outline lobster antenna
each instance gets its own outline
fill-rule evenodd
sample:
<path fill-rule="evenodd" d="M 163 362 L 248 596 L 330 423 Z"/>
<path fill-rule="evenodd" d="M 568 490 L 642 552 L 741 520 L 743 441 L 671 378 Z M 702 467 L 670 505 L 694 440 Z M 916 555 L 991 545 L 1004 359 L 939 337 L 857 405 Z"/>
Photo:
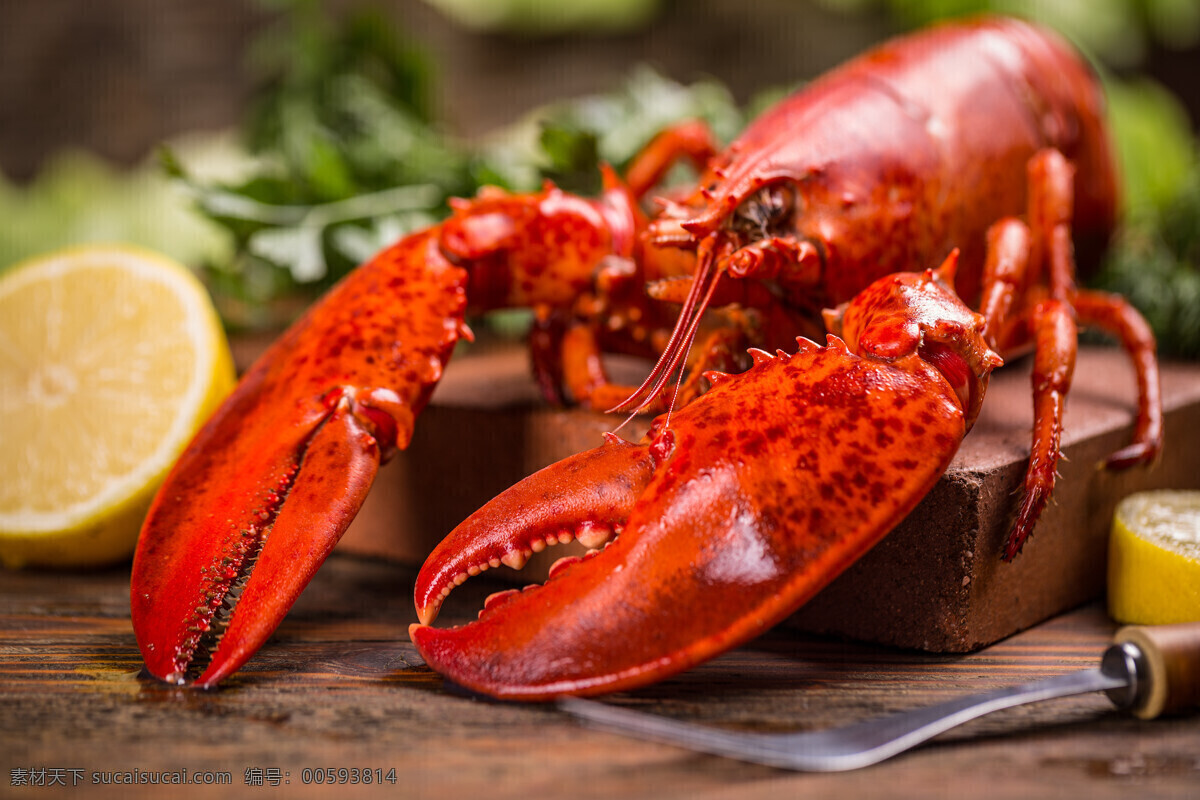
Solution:
<path fill-rule="evenodd" d="M 662 369 L 662 373 L 655 382 L 654 386 L 640 403 L 630 411 L 622 422 L 610 432 L 617 433 L 636 417 L 663 390 L 667 377 L 679 369 L 680 374 L 674 385 L 671 401 L 667 410 L 666 428 L 670 426 L 670 419 L 676 404 L 682 378 L 682 368 L 679 364 L 685 364 L 694 342 L 696 329 L 703 311 L 695 315 L 682 339 L 684 343 L 681 350 L 671 358 L 671 364 Z M 633 402 L 654 377 L 654 372 L 659 370 L 660 366 L 656 365 L 655 369 L 638 390 L 613 410 L 622 408 Z M 700 305 L 701 310 L 706 307 L 717 282 L 715 278 Z M 661 365 L 663 357 L 659 357 Z"/>
<path fill-rule="evenodd" d="M 715 244 L 705 247 L 713 238 L 702 242 L 699 263 L 690 289 L 670 338 L 658 360 L 645 380 L 627 399 L 610 409 L 609 413 L 628 412 L 631 418 L 645 409 L 663 390 L 677 370 L 682 374 L 682 366 L 690 350 L 703 315 L 710 302 L 722 272 L 716 267 Z"/>

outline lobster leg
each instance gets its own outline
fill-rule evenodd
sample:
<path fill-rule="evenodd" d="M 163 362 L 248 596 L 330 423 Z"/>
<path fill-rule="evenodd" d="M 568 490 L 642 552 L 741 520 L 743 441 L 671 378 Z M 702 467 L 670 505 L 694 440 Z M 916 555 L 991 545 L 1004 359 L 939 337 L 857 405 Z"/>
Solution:
<path fill-rule="evenodd" d="M 996 346 L 996 332 L 1020 323 L 1032 329 L 1035 355 L 1031 378 L 1034 410 L 1033 442 L 1025 479 L 1022 504 L 1004 550 L 1007 561 L 1015 557 L 1036 523 L 1053 489 L 1059 457 L 1065 398 L 1069 390 L 1075 361 L 1077 335 L 1073 313 L 1066 297 L 1074 294 L 1060 285 L 1052 297 L 1041 297 L 1029 309 L 1018 304 L 1028 295 L 1041 296 L 1041 287 L 1032 284 L 1030 270 L 1041 251 L 1035 248 L 1028 228 L 1018 220 L 1010 218 L 995 224 L 989 232 L 987 261 L 985 266 L 982 308 L 990 341 Z M 1057 236 L 1054 260 L 1061 262 L 1070 257 L 1061 251 L 1064 240 Z M 1065 273 L 1061 268 L 1051 272 L 1061 278 Z"/>
<path fill-rule="evenodd" d="M 1108 459 L 1108 466 L 1123 467 L 1151 461 L 1161 449 L 1162 425 L 1154 342 L 1148 326 L 1135 310 L 1118 297 L 1076 290 L 1070 228 L 1073 205 L 1073 168 L 1057 150 L 1045 150 L 1036 154 L 1029 162 L 1029 228 L 1013 217 L 996 223 L 989 232 L 981 308 L 990 345 L 1007 355 L 1032 344 L 1035 354 L 1031 377 L 1034 409 L 1033 439 L 1022 504 L 1004 551 L 1006 561 L 1015 558 L 1032 531 L 1053 489 L 1059 457 L 1066 396 L 1070 388 L 1077 347 L 1077 319 L 1117 335 L 1134 361 L 1139 387 L 1138 419 L 1133 443 Z"/>
<path fill-rule="evenodd" d="M 1052 492 L 1057 475 L 1057 463 L 1061 455 L 1060 445 L 1066 396 L 1072 380 L 1077 346 L 1077 331 L 1073 314 L 1069 306 L 1059 300 L 1046 300 L 1037 304 L 1032 312 L 1035 341 L 1035 353 L 1031 379 L 1034 409 L 1033 441 L 1024 484 L 1024 497 L 1013 528 L 1004 549 L 1004 559 L 1012 561 L 1032 531 Z"/>
<path fill-rule="evenodd" d="M 1110 456 L 1104 464 L 1109 468 L 1120 469 L 1153 462 L 1160 454 L 1163 444 L 1163 421 L 1160 383 L 1154 335 L 1147 322 L 1135 308 L 1119 295 L 1081 289 L 1075 297 L 1075 311 L 1081 323 L 1105 331 L 1121 342 L 1133 362 L 1138 388 L 1138 410 L 1131 443 Z"/>
<path fill-rule="evenodd" d="M 615 256 L 604 259 L 597 269 L 594 292 L 582 297 L 568 314 L 545 307 L 537 309 L 531 341 L 534 375 L 547 401 L 558 404 L 566 399 L 560 391 L 565 388 L 571 400 L 583 407 L 604 410 L 627 398 L 632 388 L 613 383 L 602 361 L 602 353 L 616 350 L 647 356 L 658 352 L 672 320 L 663 314 L 662 301 L 671 299 L 654 296 L 655 302 L 647 302 L 646 283 L 665 276 L 680 277 L 691 272 L 693 257 L 676 249 L 662 250 L 644 237 L 640 237 L 636 258 Z M 696 119 L 678 123 L 658 133 L 633 159 L 625 174 L 624 183 L 633 201 L 642 202 L 680 160 L 687 160 L 699 174 L 716 154 L 715 138 L 706 124 Z M 727 367 L 728 359 L 713 358 L 711 368 Z M 610 188 L 617 183 L 611 172 L 604 171 L 605 182 Z"/>
<path fill-rule="evenodd" d="M 717 153 L 716 141 L 711 131 L 703 121 L 691 120 L 678 123 L 658 133 L 634 158 L 625 173 L 625 181 L 634 195 L 640 198 L 659 185 L 673 166 L 682 158 L 687 158 L 699 173 Z"/>
<path fill-rule="evenodd" d="M 739 376 L 710 373 L 713 389 L 669 418 L 660 417 L 642 444 L 610 442 L 533 475 L 472 516 L 439 546 L 418 575 L 415 598 L 422 621 L 409 634 L 428 664 L 462 686 L 491 695 L 529 700 L 630 689 L 678 672 L 759 634 L 801 605 L 889 531 L 925 494 L 948 464 L 970 422 L 965 411 L 999 361 L 981 339 L 982 322 L 947 288 L 952 266 L 939 273 L 895 275 L 871 287 L 838 318 L 847 341 L 831 336 L 825 348 L 801 338 L 795 355 L 751 351 L 756 365 Z M 574 532 L 586 525 L 621 530 L 604 549 L 554 566 L 546 584 L 491 599 L 476 622 L 449 630 L 429 627 L 441 599 L 470 573 L 567 527 Z M 571 503 L 563 503 L 561 486 L 574 486 Z"/>
<path fill-rule="evenodd" d="M 749 322 L 723 319 L 713 327 L 690 352 L 684 379 L 669 397 L 659 398 L 647 410 L 658 413 L 666 410 L 668 400 L 674 405 L 686 405 L 701 394 L 706 385 L 704 374 L 711 370 L 726 372 L 743 370 L 749 361 L 744 356 L 745 349 L 758 338 L 747 332 L 753 327 Z M 593 409 L 606 410 L 621 405 L 636 388 L 612 382 L 603 366 L 601 346 L 593 326 L 578 324 L 569 328 L 563 339 L 565 373 L 564 381 L 577 401 Z"/>

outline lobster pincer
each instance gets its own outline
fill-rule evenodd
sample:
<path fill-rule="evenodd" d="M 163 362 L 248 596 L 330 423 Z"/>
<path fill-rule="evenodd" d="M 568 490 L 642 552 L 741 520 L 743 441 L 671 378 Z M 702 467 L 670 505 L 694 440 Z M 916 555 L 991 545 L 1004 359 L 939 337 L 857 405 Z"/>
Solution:
<path fill-rule="evenodd" d="M 408 236 L 355 271 L 304 316 L 253 365 L 229 399 L 202 428 L 168 475 L 144 523 L 133 565 L 131 595 L 133 625 L 149 673 L 165 681 L 211 686 L 238 669 L 271 634 L 355 516 L 381 463 L 408 444 L 416 418 L 428 400 L 458 340 L 470 337 L 465 314 L 504 305 L 569 307 L 589 291 L 605 258 L 629 258 L 640 221 L 631 192 L 614 179 L 599 200 L 582 200 L 549 187 L 533 195 L 512 195 L 495 189 L 458 203 L 449 220 Z"/>
<path fill-rule="evenodd" d="M 427 399 L 456 340 L 469 333 L 464 323 L 466 272 L 441 258 L 433 236 L 413 236 L 380 256 L 371 269 L 356 271 L 320 306 L 310 311 L 249 370 L 233 395 L 198 434 L 172 470 L 149 512 L 134 560 L 131 597 L 133 623 L 148 671 L 163 680 L 181 684 L 191 676 L 201 685 L 210 686 L 238 668 L 272 632 L 354 516 L 382 461 L 409 440 L 413 418 Z M 401 355 L 389 358 L 379 341 L 385 336 L 404 344 Z M 391 293 L 404 298 L 403 305 L 382 302 Z M 424 266 L 418 271 L 410 268 L 415 259 Z"/>
<path fill-rule="evenodd" d="M 832 334 L 826 347 L 801 338 L 796 354 L 753 352 L 755 366 L 739 376 L 710 373 L 711 390 L 679 411 L 658 418 L 643 443 L 631 444 L 611 436 L 601 447 L 555 464 L 517 484 L 465 521 L 433 552 L 418 577 L 415 597 L 421 623 L 410 627 L 410 636 L 430 666 L 464 687 L 498 697 L 540 701 L 564 694 L 591 694 L 635 688 L 678 672 L 760 634 L 799 607 L 889 531 L 924 495 L 945 469 L 970 425 L 992 369 L 1001 362 L 982 338 L 983 321 L 953 294 L 953 257 L 942 270 L 900 274 L 879 280 L 839 313 L 844 341 Z M 447 630 L 428 626 L 454 586 L 494 561 L 520 565 L 529 551 L 576 537 L 594 549 L 554 564 L 545 584 L 491 596 L 475 622 Z"/>

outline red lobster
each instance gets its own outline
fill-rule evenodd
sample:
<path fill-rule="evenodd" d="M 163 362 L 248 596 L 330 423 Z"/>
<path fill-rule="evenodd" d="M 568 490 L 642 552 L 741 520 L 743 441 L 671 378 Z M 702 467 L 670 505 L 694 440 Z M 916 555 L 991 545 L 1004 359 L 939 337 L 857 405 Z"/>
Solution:
<path fill-rule="evenodd" d="M 458 204 L 448 221 L 405 238 L 348 277 L 268 350 L 185 452 L 160 491 L 142 531 L 132 576 L 132 619 L 148 670 L 163 680 L 211 686 L 241 666 L 269 636 L 354 516 L 381 461 L 403 446 L 472 310 L 527 304 L 540 309 L 533 338 L 538 377 L 549 390 L 564 382 L 576 399 L 602 404 L 624 392 L 609 386 L 598 359 L 604 350 L 662 353 L 633 408 L 648 408 L 686 368 L 682 391 L 640 445 L 616 438 L 528 477 L 464 521 L 431 555 L 415 584 L 419 618 L 409 633 L 428 664 L 460 684 L 496 696 L 534 699 L 628 689 L 675 673 L 753 637 L 795 610 L 888 532 L 934 484 L 975 419 L 998 355 L 1033 349 L 1034 433 L 1024 499 L 1004 557 L 1016 556 L 1052 489 L 1079 321 L 1120 338 L 1135 363 L 1140 400 L 1132 443 L 1108 461 L 1117 468 L 1154 459 L 1163 437 L 1154 341 L 1143 319 L 1121 298 L 1075 288 L 1073 245 L 1104 240 L 1115 220 L 1116 183 L 1098 85 L 1080 58 L 1054 36 L 1014 19 L 983 19 L 939 27 L 885 44 L 811 84 L 761 116 L 720 156 L 698 126 L 682 125 L 653 141 L 624 182 L 608 172 L 602 197 L 588 201 L 548 188 L 530 197 L 488 191 Z M 594 550 L 557 563 L 544 586 L 493 595 L 475 623 L 448 630 L 429 627 L 445 595 L 469 576 L 575 537 Z M 637 203 L 679 155 L 701 165 L 700 189 L 664 202 L 649 222 Z M 801 339 L 794 355 L 750 349 L 751 368 L 729 375 L 747 341 L 769 346 L 813 329 L 812 316 L 827 305 L 828 344 Z M 744 310 L 724 317 L 703 311 L 730 304 Z M 674 327 L 662 300 L 682 303 Z M 712 328 L 689 358 L 703 318 Z"/>

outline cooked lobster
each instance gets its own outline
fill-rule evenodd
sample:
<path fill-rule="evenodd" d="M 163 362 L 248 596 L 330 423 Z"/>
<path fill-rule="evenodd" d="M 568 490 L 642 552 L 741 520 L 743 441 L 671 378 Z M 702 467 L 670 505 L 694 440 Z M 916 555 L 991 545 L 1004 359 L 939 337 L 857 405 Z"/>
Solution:
<path fill-rule="evenodd" d="M 1115 224 L 1117 180 L 1097 81 L 1079 56 L 1052 34 L 1011 18 L 985 18 L 939 27 L 884 44 L 781 101 L 718 155 L 703 127 L 684 123 L 655 139 L 622 180 L 609 170 L 599 199 L 575 198 L 552 187 L 527 197 L 490 189 L 456 204 L 447 221 L 406 237 L 351 274 L 264 354 L 179 460 L 149 511 L 131 576 L 133 625 L 149 672 L 166 681 L 211 686 L 240 667 L 270 635 L 353 518 L 381 462 L 405 444 L 471 312 L 514 305 L 535 307 L 534 370 L 547 395 L 602 407 L 633 394 L 622 410 L 660 412 L 644 441 L 634 444 L 610 434 L 601 446 L 550 466 L 503 493 L 451 532 L 421 569 L 415 588 L 419 619 L 409 633 L 428 664 L 458 683 L 491 695 L 532 699 L 626 689 L 662 678 L 747 640 L 791 613 L 885 535 L 933 486 L 974 420 L 999 357 L 1033 349 L 1034 430 L 1024 496 L 1003 558 L 1016 557 L 1053 488 L 1063 413 L 1075 356 L 1077 323 L 1108 331 L 1122 342 L 1134 363 L 1140 395 L 1132 443 L 1109 459 L 1111 468 L 1152 462 L 1161 448 L 1162 424 L 1154 341 L 1143 319 L 1122 298 L 1076 288 L 1074 252 L 1093 253 Z M 491 596 L 477 621 L 448 631 L 429 626 L 446 594 L 469 577 L 574 537 L 593 551 L 557 563 L 544 586 Z M 660 357 L 647 382 L 637 390 L 610 385 L 599 356 L 615 349 Z M 700 168 L 699 188 L 661 200 L 651 219 L 640 205 L 671 164 L 686 156 Z"/>

